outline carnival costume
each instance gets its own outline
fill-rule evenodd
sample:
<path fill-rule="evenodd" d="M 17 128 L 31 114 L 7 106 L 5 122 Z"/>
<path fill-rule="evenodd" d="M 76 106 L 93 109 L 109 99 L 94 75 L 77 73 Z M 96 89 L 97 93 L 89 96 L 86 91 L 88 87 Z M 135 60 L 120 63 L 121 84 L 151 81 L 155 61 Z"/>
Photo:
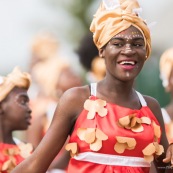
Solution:
<path fill-rule="evenodd" d="M 97 91 L 96 87 L 98 86 L 94 82 L 91 86 L 91 95 L 89 99 L 84 103 L 84 109 L 79 116 L 77 120 L 75 125 L 74 130 L 70 138 L 69 144 L 66 145 L 66 149 L 70 151 L 72 157 L 69 164 L 68 171 L 70 173 L 74 172 L 83 173 L 95 173 L 93 172 L 110 173 L 149 173 L 150 162 L 154 160 L 154 155 L 160 155 L 163 151 L 163 147 L 159 144 L 161 132 L 159 124 L 157 120 L 147 105 L 142 95 L 137 92 L 142 107 L 138 110 L 134 110 L 111 103 L 107 103 L 106 101 L 99 99 L 96 95 Z"/>

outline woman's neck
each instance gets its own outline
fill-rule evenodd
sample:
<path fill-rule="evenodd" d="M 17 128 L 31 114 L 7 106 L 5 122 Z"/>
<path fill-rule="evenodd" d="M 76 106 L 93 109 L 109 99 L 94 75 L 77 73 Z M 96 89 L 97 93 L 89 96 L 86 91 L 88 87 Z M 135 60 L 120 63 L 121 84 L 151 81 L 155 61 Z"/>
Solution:
<path fill-rule="evenodd" d="M 105 86 L 109 92 L 115 93 L 117 95 L 121 95 L 121 97 L 125 96 L 126 97 L 131 94 L 131 93 L 133 90 L 133 81 L 122 81 L 113 79 L 113 80 L 108 77 L 106 78 L 102 81 L 103 85 L 105 85 Z"/>
<path fill-rule="evenodd" d="M 1 117 L 0 115 L 0 142 L 2 143 L 15 144 L 14 139 L 13 141 L 12 131 L 7 129 L 7 127 L 6 129 L 2 122 Z"/>

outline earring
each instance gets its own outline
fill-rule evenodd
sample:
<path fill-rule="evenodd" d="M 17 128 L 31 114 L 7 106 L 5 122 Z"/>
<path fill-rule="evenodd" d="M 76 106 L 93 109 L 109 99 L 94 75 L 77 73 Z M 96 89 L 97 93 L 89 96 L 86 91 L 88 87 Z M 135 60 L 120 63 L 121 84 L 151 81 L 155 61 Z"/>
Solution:
<path fill-rule="evenodd" d="M 103 58 L 103 55 L 101 53 L 100 58 Z"/>

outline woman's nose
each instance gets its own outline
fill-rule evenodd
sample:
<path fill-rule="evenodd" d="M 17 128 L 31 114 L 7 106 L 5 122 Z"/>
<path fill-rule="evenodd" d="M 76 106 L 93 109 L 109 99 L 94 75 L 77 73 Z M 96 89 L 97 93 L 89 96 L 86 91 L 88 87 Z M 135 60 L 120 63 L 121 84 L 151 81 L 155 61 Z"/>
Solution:
<path fill-rule="evenodd" d="M 134 53 L 134 51 L 131 45 L 132 44 L 125 44 L 123 49 L 122 52 L 123 53 L 129 55 L 135 54 Z"/>
<path fill-rule="evenodd" d="M 31 107 L 30 109 L 30 105 L 28 105 L 27 108 L 28 113 L 31 114 L 32 112 Z"/>

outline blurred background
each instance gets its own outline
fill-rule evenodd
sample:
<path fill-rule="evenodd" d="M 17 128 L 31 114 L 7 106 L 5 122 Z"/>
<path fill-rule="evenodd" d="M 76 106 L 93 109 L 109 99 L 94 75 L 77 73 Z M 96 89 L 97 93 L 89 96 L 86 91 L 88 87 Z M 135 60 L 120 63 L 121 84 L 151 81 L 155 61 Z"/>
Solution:
<path fill-rule="evenodd" d="M 31 56 L 31 44 L 33 39 L 39 32 L 46 31 L 53 33 L 57 40 L 60 46 L 59 49 L 59 56 L 69 60 L 74 67 L 80 71 L 81 67 L 77 55 L 75 51 L 79 45 L 81 38 L 88 32 L 92 17 L 94 13 L 100 4 L 100 0 L 0 0 L 0 20 L 1 24 L 0 31 L 0 74 L 4 75 L 12 71 L 15 65 L 19 66 L 24 70 L 28 70 Z M 152 54 L 150 58 L 146 63 L 144 68 L 140 75 L 136 81 L 136 87 L 141 93 L 153 96 L 160 102 L 161 106 L 166 105 L 169 101 L 169 96 L 164 92 L 159 75 L 159 59 L 161 54 L 168 48 L 173 46 L 172 32 L 173 22 L 171 18 L 173 14 L 172 8 L 173 4 L 172 0 L 162 1 L 164 0 L 139 0 L 140 4 L 143 9 L 142 17 L 146 19 L 147 23 L 151 23 L 155 22 L 156 24 L 152 26 Z"/>

